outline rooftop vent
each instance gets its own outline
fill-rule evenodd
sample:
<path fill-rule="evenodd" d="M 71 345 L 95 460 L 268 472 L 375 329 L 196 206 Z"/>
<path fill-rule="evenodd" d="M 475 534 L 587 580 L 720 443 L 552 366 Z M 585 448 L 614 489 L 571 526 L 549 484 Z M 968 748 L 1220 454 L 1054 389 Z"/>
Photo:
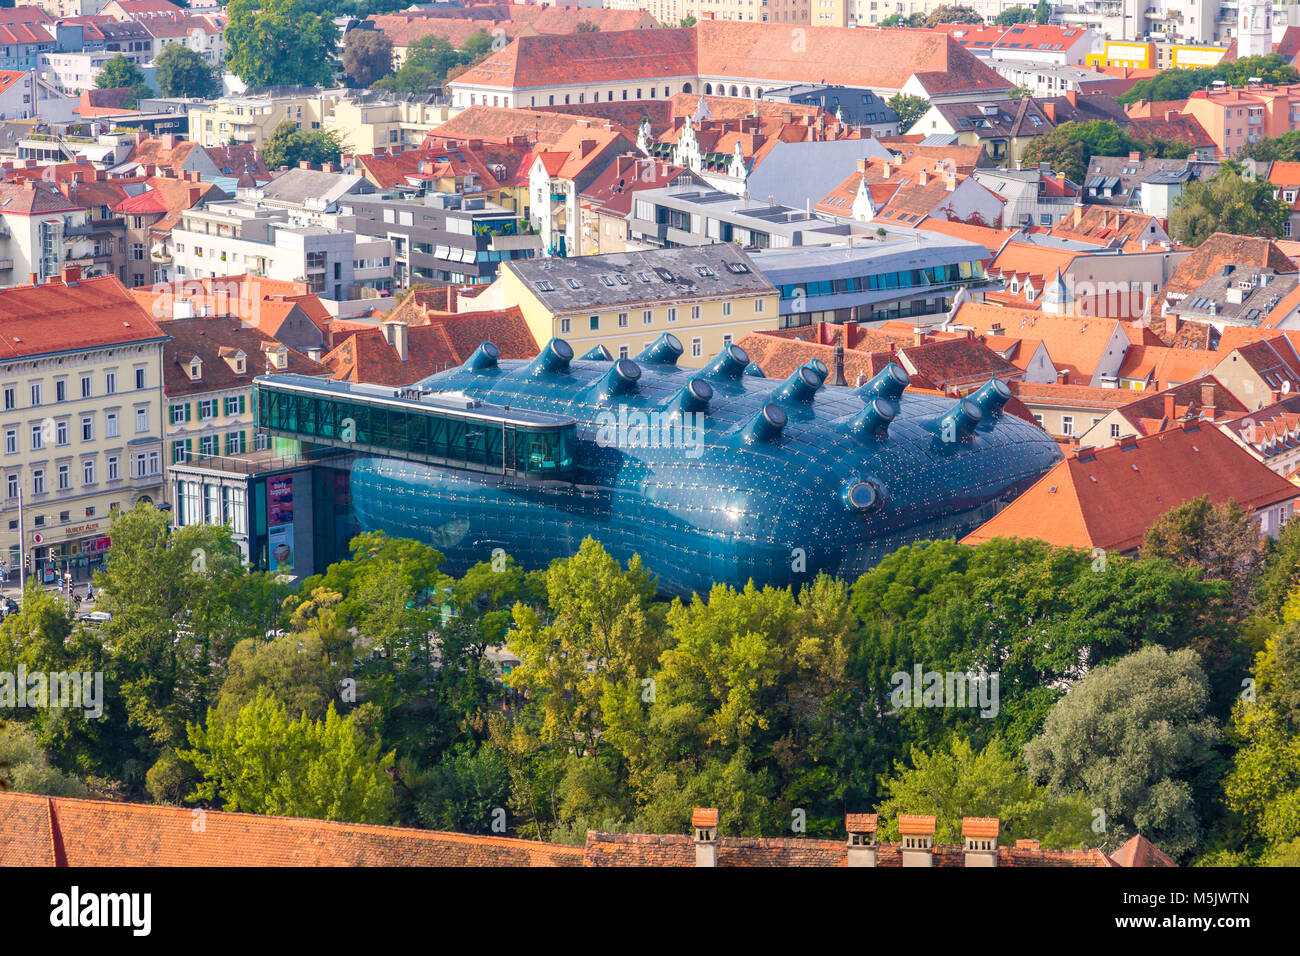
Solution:
<path fill-rule="evenodd" d="M 652 343 L 636 356 L 636 361 L 648 364 L 674 366 L 684 351 L 683 347 L 679 339 L 671 333 L 664 332 Z"/>
<path fill-rule="evenodd" d="M 744 349 L 734 343 L 724 347 L 722 351 L 701 370 L 702 377 L 717 379 L 739 379 L 746 371 L 746 367 L 750 361 L 748 356 Z"/>
<path fill-rule="evenodd" d="M 535 377 L 548 373 L 560 373 L 568 371 L 571 362 L 574 356 L 573 348 L 565 340 L 558 338 L 552 338 L 527 368 L 528 374 Z"/>
<path fill-rule="evenodd" d="M 633 361 L 626 359 L 620 359 L 615 361 L 610 369 L 600 380 L 598 393 L 603 400 L 615 396 L 629 393 L 634 390 L 642 373 L 640 367 Z"/>
<path fill-rule="evenodd" d="M 793 401 L 805 404 L 811 404 L 823 381 L 823 376 L 809 366 L 800 366 L 772 393 L 772 400 L 777 401 Z"/>
<path fill-rule="evenodd" d="M 499 350 L 491 341 L 484 341 L 467 360 L 464 367 L 474 371 L 482 371 L 497 367 L 499 358 Z"/>
<path fill-rule="evenodd" d="M 774 441 L 780 436 L 788 420 L 787 415 L 781 407 L 775 404 L 768 403 L 758 410 L 742 429 L 743 438 L 748 444 L 763 441 L 769 442 Z"/>
<path fill-rule="evenodd" d="M 849 422 L 849 430 L 860 438 L 880 441 L 886 439 L 889 425 L 897 415 L 899 409 L 897 403 L 888 399 L 876 397 L 869 400 L 865 407 Z"/>

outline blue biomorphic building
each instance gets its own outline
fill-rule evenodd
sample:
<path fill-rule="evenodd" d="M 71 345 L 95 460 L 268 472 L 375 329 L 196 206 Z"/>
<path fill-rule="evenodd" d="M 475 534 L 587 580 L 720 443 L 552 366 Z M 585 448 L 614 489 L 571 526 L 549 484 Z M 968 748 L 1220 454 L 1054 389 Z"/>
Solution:
<path fill-rule="evenodd" d="M 963 400 L 910 393 L 906 371 L 892 363 L 861 388 L 826 385 L 827 369 L 819 361 L 797 369 L 787 380 L 766 379 L 740 347 L 732 344 L 702 369 L 678 368 L 681 342 L 667 333 L 634 359 L 612 360 L 601 347 L 577 359 L 567 342 L 555 338 L 531 361 L 500 361 L 496 347 L 486 341 L 464 365 L 400 389 L 280 374 L 256 380 L 258 427 L 271 435 L 339 449 L 351 458 L 351 502 L 361 528 L 422 540 L 445 552 L 453 574 L 502 550 L 529 569 L 574 553 L 589 535 L 622 561 L 638 553 L 668 595 L 705 592 L 715 583 L 799 584 L 823 570 L 851 579 L 903 544 L 921 539 L 961 536 L 982 522 L 1061 459 L 1056 444 L 1039 428 L 1003 411 L 1010 391 L 996 379 Z"/>

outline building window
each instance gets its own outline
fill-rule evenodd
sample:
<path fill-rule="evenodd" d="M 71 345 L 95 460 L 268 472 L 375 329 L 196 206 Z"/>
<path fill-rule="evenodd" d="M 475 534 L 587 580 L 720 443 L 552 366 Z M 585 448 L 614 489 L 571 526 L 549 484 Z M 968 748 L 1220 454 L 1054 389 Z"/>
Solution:
<path fill-rule="evenodd" d="M 1120 438 L 1120 426 L 1117 422 L 1110 425 L 1110 436 L 1112 439 L 1116 439 Z"/>
<path fill-rule="evenodd" d="M 1061 420 L 1061 431 L 1063 435 L 1070 436 L 1074 434 L 1074 425 L 1073 416 L 1062 415 Z"/>
<path fill-rule="evenodd" d="M 83 416 L 81 419 L 81 440 L 85 442 L 94 441 L 94 421 L 92 416 Z"/>
<path fill-rule="evenodd" d="M 16 390 L 14 386 L 6 386 L 4 389 L 4 409 L 9 410 L 16 408 Z"/>
<path fill-rule="evenodd" d="M 117 388 L 117 377 L 115 372 L 110 371 L 105 373 L 105 390 L 107 395 L 116 394 Z"/>
<path fill-rule="evenodd" d="M 217 399 L 210 399 L 199 402 L 199 416 L 200 420 L 208 420 L 217 417 Z"/>
<path fill-rule="evenodd" d="M 58 421 L 56 424 L 56 445 L 61 446 L 65 446 L 69 444 L 69 430 L 67 421 Z"/>
<path fill-rule="evenodd" d="M 43 446 L 43 429 L 41 424 L 36 424 L 31 426 L 31 446 L 32 450 L 40 450 Z"/>
<path fill-rule="evenodd" d="M 146 368 L 137 368 L 135 371 L 135 387 L 139 390 L 146 388 Z"/>
<path fill-rule="evenodd" d="M 30 393 L 31 395 L 31 404 L 33 407 L 42 405 L 42 391 L 40 383 L 35 383 L 31 385 Z"/>
<path fill-rule="evenodd" d="M 70 481 L 70 466 L 66 464 L 62 464 L 57 467 L 57 484 L 58 490 L 63 491 L 69 490 L 71 486 Z"/>
<path fill-rule="evenodd" d="M 66 387 L 66 380 L 61 379 L 56 381 L 55 386 L 56 390 L 56 394 L 55 398 L 56 402 L 64 402 L 67 400 Z"/>
<path fill-rule="evenodd" d="M 653 310 L 643 310 L 643 325 L 653 325 Z"/>
<path fill-rule="evenodd" d="M 108 412 L 106 415 L 106 437 L 114 438 L 119 436 L 118 421 L 118 416 L 116 412 Z"/>
<path fill-rule="evenodd" d="M 620 359 L 625 359 L 629 358 L 629 346 L 623 345 L 618 347 L 618 354 Z"/>
<path fill-rule="evenodd" d="M 173 464 L 187 462 L 189 459 L 189 452 L 191 445 L 190 439 L 184 440 L 176 440 L 172 442 L 172 453 L 171 460 Z"/>
<path fill-rule="evenodd" d="M 667 322 L 674 323 L 677 321 L 677 307 L 669 307 L 667 310 Z"/>
<path fill-rule="evenodd" d="M 189 403 L 171 405 L 169 411 L 170 424 L 178 424 L 190 421 L 191 407 Z"/>
<path fill-rule="evenodd" d="M 16 474 L 9 474 L 7 477 L 7 497 L 11 499 L 17 498 L 19 493 L 19 476 Z"/>
<path fill-rule="evenodd" d="M 95 482 L 95 461 L 92 459 L 87 459 L 83 461 L 83 485 L 93 485 Z"/>
<path fill-rule="evenodd" d="M 81 398 L 89 398 L 92 394 L 92 375 L 81 375 Z"/>
<path fill-rule="evenodd" d="M 691 341 L 691 354 L 693 358 L 697 358 L 702 357 L 702 337 L 693 337 Z"/>
<path fill-rule="evenodd" d="M 243 431 L 237 431 L 226 434 L 226 454 L 231 455 L 241 454 L 246 451 Z"/>
<path fill-rule="evenodd" d="M 43 469 L 38 468 L 32 470 L 33 494 L 45 494 L 45 481 Z"/>
<path fill-rule="evenodd" d="M 135 419 L 136 419 L 135 426 L 137 434 L 147 433 L 149 429 L 148 418 L 148 408 L 136 408 Z"/>
<path fill-rule="evenodd" d="M 599 315 L 591 315 L 589 321 L 589 331 L 597 331 L 599 328 Z"/>
<path fill-rule="evenodd" d="M 730 317 L 732 313 L 732 304 L 729 300 L 722 303 L 722 313 L 723 317 Z"/>
<path fill-rule="evenodd" d="M 16 428 L 8 428 L 5 432 L 5 453 L 10 455 L 18 453 L 18 437 Z"/>
<path fill-rule="evenodd" d="M 227 397 L 225 400 L 225 414 L 228 416 L 239 414 L 243 414 L 246 410 L 246 396 L 240 395 L 241 396 Z"/>
<path fill-rule="evenodd" d="M 691 305 L 691 320 L 699 320 L 701 317 L 701 306 L 697 305 Z"/>
<path fill-rule="evenodd" d="M 765 309 L 765 300 L 760 298 L 754 300 L 753 309 L 754 313 L 759 314 L 764 313 Z"/>
<path fill-rule="evenodd" d="M 562 318 L 560 321 L 560 329 L 562 334 L 569 334 L 571 331 L 571 318 Z"/>
<path fill-rule="evenodd" d="M 114 481 L 120 479 L 119 464 L 119 460 L 118 456 L 109 456 L 107 459 L 107 480 Z"/>
<path fill-rule="evenodd" d="M 199 448 L 200 455 L 207 457 L 217 456 L 219 453 L 217 445 L 219 439 L 214 435 L 209 435 L 200 437 Z"/>
<path fill-rule="evenodd" d="M 619 311 L 617 321 L 619 328 L 627 328 L 629 325 L 629 316 L 627 312 L 620 312 Z"/>

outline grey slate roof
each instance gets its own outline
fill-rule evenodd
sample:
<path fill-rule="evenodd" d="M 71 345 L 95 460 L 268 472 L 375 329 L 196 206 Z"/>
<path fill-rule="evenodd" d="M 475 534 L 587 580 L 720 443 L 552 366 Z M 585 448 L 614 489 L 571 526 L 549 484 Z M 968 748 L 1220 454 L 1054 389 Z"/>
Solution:
<path fill-rule="evenodd" d="M 502 262 L 502 268 L 512 270 L 547 308 L 556 313 L 664 300 L 774 293 L 774 287 L 740 248 L 728 242 L 701 246 L 564 258 L 558 257 Z"/>

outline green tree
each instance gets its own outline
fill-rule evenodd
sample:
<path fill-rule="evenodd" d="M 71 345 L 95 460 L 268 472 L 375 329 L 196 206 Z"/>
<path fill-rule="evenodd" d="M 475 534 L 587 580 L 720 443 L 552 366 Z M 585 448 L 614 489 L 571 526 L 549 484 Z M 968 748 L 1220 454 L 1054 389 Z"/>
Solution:
<path fill-rule="evenodd" d="M 85 783 L 77 777 L 64 773 L 50 763 L 33 730 L 24 724 L 11 721 L 0 723 L 0 791 L 11 790 L 15 792 L 60 797 L 83 797 L 89 793 Z"/>
<path fill-rule="evenodd" d="M 599 32 L 600 28 L 593 21 L 583 19 L 576 24 L 572 32 L 575 33 L 588 33 Z"/>
<path fill-rule="evenodd" d="M 236 645 L 226 665 L 227 676 L 220 689 L 216 707 L 218 716 L 230 720 L 262 690 L 284 705 L 289 714 L 305 714 L 314 719 L 323 716 L 330 702 L 337 695 L 339 676 L 332 666 L 320 635 L 309 630 L 304 632 L 290 631 L 268 641 L 245 639 Z"/>
<path fill-rule="evenodd" d="M 420 820 L 431 829 L 482 834 L 493 833 L 494 815 L 498 808 L 506 807 L 510 800 L 510 776 L 504 753 L 488 742 L 480 746 L 462 744 L 448 751 L 436 765 L 422 791 L 418 812 Z"/>
<path fill-rule="evenodd" d="M 1038 0 L 1035 12 L 1034 19 L 1037 24 L 1049 24 L 1052 12 L 1052 7 L 1048 0 Z"/>
<path fill-rule="evenodd" d="M 1012 748 L 996 737 L 984 750 L 975 751 L 968 740 L 956 737 L 946 746 L 927 751 L 913 747 L 910 767 L 899 761 L 892 777 L 881 784 L 886 800 L 878 807 L 887 839 L 898 840 L 897 820 L 900 814 L 923 814 L 936 816 L 935 843 L 961 843 L 961 824 L 964 817 L 997 817 L 1001 822 L 999 843 L 1012 846 L 1018 838 L 1039 839 L 1044 847 L 1061 849 L 1082 847 L 1093 841 L 1091 805 L 1076 795 L 1059 795 L 1030 782 Z"/>
<path fill-rule="evenodd" d="M 1217 80 L 1233 87 L 1244 87 L 1253 76 L 1262 79 L 1265 83 L 1278 84 L 1296 82 L 1300 75 L 1281 55 L 1273 53 L 1265 55 L 1220 62 L 1214 67 L 1195 69 L 1169 69 L 1149 78 L 1141 80 L 1117 98 L 1120 103 L 1126 105 L 1142 100 L 1155 101 L 1184 100 L 1195 91 L 1210 88 Z"/>
<path fill-rule="evenodd" d="M 1026 86 L 1018 85 L 1007 90 L 1007 95 L 1008 99 L 1017 101 L 1034 95 L 1032 89 Z"/>
<path fill-rule="evenodd" d="M 906 134 L 915 124 L 929 109 L 931 104 L 925 98 L 916 96 L 899 93 L 888 99 L 887 104 L 899 117 L 899 134 Z"/>
<path fill-rule="evenodd" d="M 227 527 L 196 525 L 172 529 L 167 514 L 147 503 L 117 515 L 111 526 L 112 543 L 104 569 L 94 577 L 99 609 L 113 615 L 102 628 L 106 643 L 111 649 L 108 680 L 119 688 L 130 726 L 141 735 L 136 742 L 140 757 L 151 763 L 164 748 L 183 742 L 186 723 L 199 719 L 216 698 L 232 648 L 244 638 L 263 638 L 268 611 L 257 602 L 276 602 L 276 588 L 260 586 L 266 575 L 249 573 Z"/>
<path fill-rule="evenodd" d="M 329 163 L 337 164 L 347 146 L 334 131 L 325 129 L 312 131 L 300 129 L 295 121 L 287 120 L 277 125 L 263 148 L 262 154 L 267 167 L 273 170 L 285 166 L 293 169 L 303 162 L 317 165 Z"/>
<path fill-rule="evenodd" d="M 1289 207 L 1283 200 L 1273 197 L 1273 185 L 1266 181 L 1246 181 L 1235 168 L 1225 165 L 1209 181 L 1189 182 L 1175 201 L 1170 213 L 1170 233 L 1178 242 L 1195 247 L 1217 232 L 1275 238 L 1282 236 L 1290 212 Z"/>
<path fill-rule="evenodd" d="M 352 85 L 359 87 L 370 87 L 378 80 L 392 73 L 392 40 L 381 30 L 352 29 L 346 36 L 342 61 L 344 71 Z"/>
<path fill-rule="evenodd" d="M 1035 10 L 1025 6 L 1017 6 L 1001 11 L 993 21 L 996 26 L 1011 26 L 1035 21 Z"/>
<path fill-rule="evenodd" d="M 304 715 L 294 720 L 279 701 L 262 691 L 230 721 L 210 710 L 206 726 L 189 725 L 190 748 L 178 755 L 197 769 L 202 780 L 188 799 L 217 801 L 226 810 L 383 825 L 392 822 L 393 783 L 388 771 L 395 761 L 394 753 L 381 754 L 381 743 L 363 726 L 359 712 L 342 717 L 331 703 L 324 718 L 316 721 Z"/>
<path fill-rule="evenodd" d="M 1095 669 L 1051 709 L 1041 734 L 1024 747 L 1024 756 L 1032 779 L 1046 782 L 1056 794 L 1080 794 L 1105 813 L 1106 845 L 1111 847 L 1138 830 L 1172 856 L 1183 856 L 1195 848 L 1201 835 L 1193 785 L 1196 771 L 1210 760 L 1219 734 L 1215 721 L 1206 714 L 1209 698 L 1208 685 L 1196 654 L 1188 649 L 1167 653 L 1163 648 L 1147 647 L 1113 664 Z"/>
<path fill-rule="evenodd" d="M 594 753 L 601 736 L 601 703 L 606 692 L 640 692 L 642 680 L 649 677 L 662 649 L 659 625 L 663 615 L 654 602 L 654 582 L 635 556 L 625 571 L 595 540 L 587 538 L 573 558 L 554 562 L 546 573 L 547 610 L 542 614 L 522 603 L 514 607 L 515 628 L 508 645 L 521 661 L 508 677 L 509 687 L 528 696 L 542 714 L 541 731 L 544 741 L 583 754 Z"/>
<path fill-rule="evenodd" d="M 206 62 L 202 56 L 181 43 L 168 43 L 155 60 L 155 76 L 161 95 L 171 97 L 197 97 L 206 98 L 219 96 L 222 89 L 220 76 L 217 70 Z"/>
<path fill-rule="evenodd" d="M 232 0 L 227 9 L 228 21 L 224 35 L 228 46 L 226 56 L 229 69 L 249 86 L 290 85 L 325 86 L 333 82 L 333 59 L 338 33 L 331 14 L 313 12 L 305 0 Z"/>
<path fill-rule="evenodd" d="M 123 104 L 125 108 L 134 109 L 140 98 L 152 96 L 153 92 L 139 67 L 131 60 L 120 53 L 106 61 L 96 77 L 96 87 L 102 89 L 129 88 L 131 92 L 129 98 Z"/>
<path fill-rule="evenodd" d="M 1294 130 L 1273 138 L 1264 138 L 1247 144 L 1237 156 L 1242 160 L 1253 159 L 1260 162 L 1272 162 L 1281 161 L 1292 162 L 1300 160 L 1300 130 Z"/>
<path fill-rule="evenodd" d="M 1111 121 L 1095 121 L 1084 123 L 1069 121 L 1032 140 L 1024 150 L 1023 159 L 1026 164 L 1045 162 L 1050 163 L 1053 170 L 1076 182 L 1081 182 L 1093 155 L 1120 156 L 1140 148 L 1140 144 Z"/>
<path fill-rule="evenodd" d="M 1255 586 L 1254 599 L 1257 612 L 1266 620 L 1274 624 L 1282 623 L 1283 610 L 1288 598 L 1300 583 L 1300 521 L 1289 521 L 1270 545 L 1267 558 Z"/>
<path fill-rule="evenodd" d="M 925 19 L 924 26 L 928 28 L 933 28 L 941 24 L 969 24 L 982 25 L 984 21 L 983 17 L 970 7 L 957 4 L 950 5 L 944 4 L 933 9 Z"/>
<path fill-rule="evenodd" d="M 1163 558 L 1182 566 L 1201 568 L 1209 579 L 1223 581 L 1229 585 L 1234 609 L 1238 619 L 1244 618 L 1252 606 L 1252 590 L 1263 569 L 1267 553 L 1267 540 L 1250 514 L 1234 501 L 1215 506 L 1206 495 L 1183 504 L 1167 512 L 1147 531 L 1140 552 L 1141 557 Z"/>

